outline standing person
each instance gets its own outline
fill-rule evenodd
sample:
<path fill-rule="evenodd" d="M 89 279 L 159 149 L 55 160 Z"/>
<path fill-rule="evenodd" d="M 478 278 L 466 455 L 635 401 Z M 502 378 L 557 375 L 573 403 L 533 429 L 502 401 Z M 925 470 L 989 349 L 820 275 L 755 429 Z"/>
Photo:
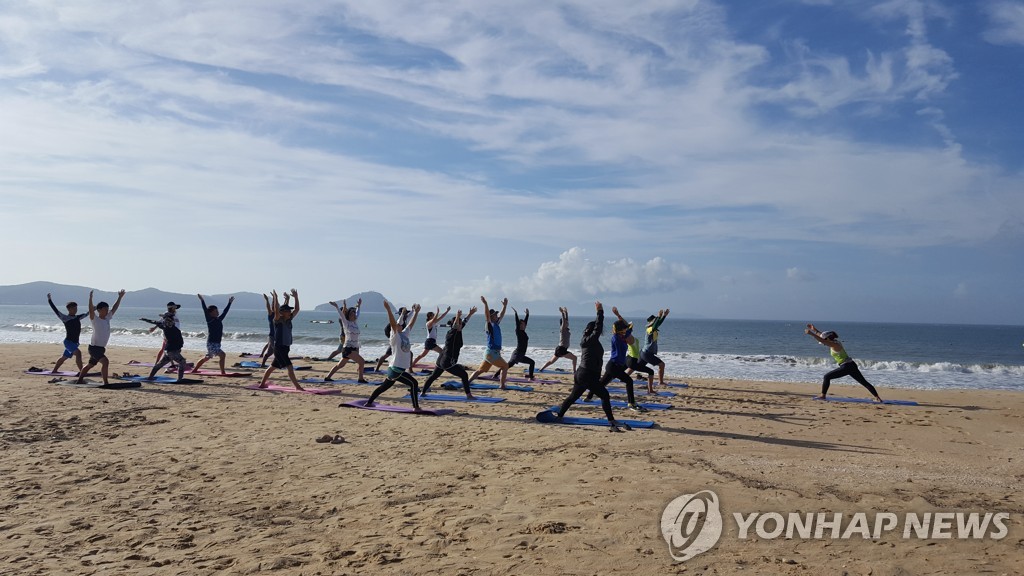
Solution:
<path fill-rule="evenodd" d="M 522 320 L 519 320 L 519 311 L 515 310 L 515 306 L 512 306 L 512 313 L 515 318 L 515 348 L 512 354 L 509 358 L 509 368 L 521 363 L 529 367 L 529 371 L 525 376 L 531 380 L 534 379 L 534 367 L 537 366 L 533 359 L 526 356 L 526 347 L 529 346 L 529 334 L 526 333 L 526 324 L 529 323 L 529 308 L 524 308 Z"/>
<path fill-rule="evenodd" d="M 201 294 L 197 294 L 205 315 L 207 326 L 207 352 L 204 358 L 200 359 L 193 368 L 191 372 L 196 373 L 206 361 L 214 357 L 219 358 L 219 363 L 221 375 L 226 375 L 225 362 L 226 356 L 221 347 L 221 343 L 223 335 L 223 320 L 227 315 L 235 297 L 230 297 L 223 313 L 218 314 L 218 308 L 215 306 L 207 306 Z"/>
<path fill-rule="evenodd" d="M 291 305 L 287 304 L 287 294 L 285 300 L 285 304 L 281 305 L 276 291 L 272 291 L 273 300 L 272 304 L 275 332 L 274 359 L 263 375 L 259 388 L 267 388 L 268 380 L 273 371 L 280 368 L 287 369 L 288 376 L 295 388 L 300 391 L 304 390 L 296 378 L 290 356 L 290 347 L 292 343 L 292 321 L 300 310 L 299 300 L 297 292 L 293 287 L 290 293 L 294 300 L 294 310 Z"/>
<path fill-rule="evenodd" d="M 354 308 L 347 307 L 347 301 L 343 300 L 342 306 L 339 310 L 341 326 L 344 338 L 344 347 L 342 351 L 342 360 L 337 363 L 325 377 L 325 381 L 330 381 L 334 374 L 344 366 L 348 361 L 356 362 L 358 375 L 358 382 L 367 384 L 364 374 L 365 359 L 359 353 L 359 343 L 360 329 L 358 321 L 362 301 L 361 297 Z M 332 306 L 338 307 L 335 302 L 331 302 Z"/>
<path fill-rule="evenodd" d="M 657 317 L 653 315 L 648 317 L 644 345 L 640 353 L 640 359 L 649 365 L 658 367 L 659 386 L 665 386 L 664 381 L 665 363 L 657 356 L 658 348 L 659 328 L 669 314 L 669 309 L 659 310 Z"/>
<path fill-rule="evenodd" d="M 267 360 L 272 357 L 276 338 L 273 306 L 270 299 L 267 294 L 263 294 L 266 306 L 268 325 L 268 341 L 261 352 L 261 368 L 266 368 Z"/>
<path fill-rule="evenodd" d="M 175 326 L 180 330 L 180 321 L 176 314 L 177 310 L 182 306 L 172 301 L 167 303 L 167 311 L 166 313 L 171 315 L 174 321 Z M 166 338 L 164 338 L 160 348 L 155 359 L 155 363 L 159 363 L 167 346 Z M 150 329 L 150 333 L 159 328 L 155 326 Z"/>
<path fill-rule="evenodd" d="M 143 318 L 139 320 L 146 322 L 163 331 L 165 346 L 165 353 L 160 361 L 155 363 L 147 379 L 152 381 L 158 372 L 166 365 L 173 362 L 177 366 L 178 382 L 183 379 L 186 362 L 181 353 L 183 346 L 183 337 L 180 329 L 175 322 L 175 314 L 168 312 L 160 316 L 160 320 L 156 321 Z"/>
<path fill-rule="evenodd" d="M 560 307 L 560 330 L 559 341 L 551 358 L 539 371 L 542 371 L 562 357 L 571 359 L 572 365 L 572 372 L 575 373 L 577 364 L 577 359 L 575 355 L 567 350 L 570 340 L 570 333 L 567 308 Z"/>
<path fill-rule="evenodd" d="M 832 380 L 840 377 L 849 376 L 866 388 L 878 404 L 883 402 L 876 390 L 861 373 L 857 364 L 848 354 L 839 340 L 836 332 L 832 331 L 821 332 L 813 324 L 808 324 L 805 333 L 810 335 L 823 345 L 827 346 L 831 355 L 839 366 L 824 375 L 822 383 L 822 392 L 818 398 L 825 400 Z"/>
<path fill-rule="evenodd" d="M 82 355 L 80 348 L 81 319 L 89 314 L 77 314 L 78 306 L 76 302 L 70 301 L 66 303 L 67 314 L 60 312 L 53 303 L 52 296 L 48 292 L 47 300 L 50 307 L 64 325 L 66 332 L 64 342 L 64 351 L 62 355 L 56 362 L 51 372 L 53 374 L 57 373 L 62 364 L 68 359 L 73 357 L 80 373 L 83 367 Z"/>
<path fill-rule="evenodd" d="M 418 397 L 419 393 L 417 380 L 409 373 L 412 363 L 412 353 L 409 333 L 414 325 L 420 309 L 419 304 L 413 304 L 412 308 L 413 314 L 408 324 L 403 326 L 395 317 L 387 301 L 384 301 L 383 305 L 388 316 L 389 324 L 391 328 L 389 339 L 393 355 L 386 378 L 373 392 L 364 405 L 371 407 L 378 396 L 388 390 L 396 382 L 402 382 L 410 387 L 410 396 L 415 410 L 419 411 Z"/>
<path fill-rule="evenodd" d="M 438 307 L 435 312 L 428 312 L 425 326 L 428 332 L 427 337 L 424 343 L 424 351 L 413 360 L 413 367 L 430 352 L 437 352 L 439 355 L 443 349 L 437 345 L 437 326 L 440 322 L 451 310 L 449 305 L 442 314 Z"/>
<path fill-rule="evenodd" d="M 631 341 L 627 342 L 626 374 L 639 373 L 647 374 L 647 391 L 650 395 L 656 393 L 653 382 L 654 378 L 654 371 L 644 361 L 640 359 L 640 342 L 634 335 Z"/>
<path fill-rule="evenodd" d="M 471 392 L 470 385 L 466 368 L 457 362 L 463 345 L 463 329 L 477 309 L 474 305 L 466 317 L 462 319 L 462 311 L 458 310 L 455 318 L 449 321 L 449 330 L 446 336 L 445 345 L 440 354 L 434 370 L 424 383 L 421 396 L 425 396 L 428 392 L 430 386 L 442 373 L 447 372 L 460 378 L 462 382 L 467 399 L 473 399 Z"/>
<path fill-rule="evenodd" d="M 488 320 L 486 325 L 487 345 L 483 362 L 468 380 L 471 382 L 480 375 L 485 373 L 493 366 L 499 368 L 500 382 L 500 389 L 505 390 L 509 364 L 501 357 L 502 337 L 500 323 L 507 310 L 508 298 L 503 299 L 500 313 L 489 308 L 485 296 L 480 296 L 484 309 L 488 314 Z"/>
<path fill-rule="evenodd" d="M 374 371 L 379 372 L 382 366 L 392 354 L 393 350 L 390 344 L 392 332 L 392 327 L 390 323 L 384 327 L 384 334 L 388 339 L 389 344 L 384 354 L 377 359 Z M 398 313 L 398 321 L 400 326 L 405 327 L 407 318 L 408 310 L 404 307 L 400 307 Z"/>
<path fill-rule="evenodd" d="M 611 355 L 605 366 L 604 372 L 600 381 L 601 386 L 606 388 L 613 379 L 618 379 L 625 383 L 627 392 L 627 403 L 630 410 L 641 412 L 648 411 L 636 403 L 633 379 L 627 374 L 626 369 L 627 348 L 630 343 L 635 342 L 632 332 L 632 324 L 628 323 L 619 313 L 616 307 L 612 307 L 612 312 L 617 318 L 613 325 L 613 332 L 610 343 Z M 593 391 L 587 395 L 587 401 L 593 397 Z"/>
<path fill-rule="evenodd" d="M 587 324 L 580 343 L 581 349 L 580 366 L 574 374 L 574 385 L 570 394 L 563 402 L 556 413 L 556 418 L 561 419 L 565 414 L 581 396 L 584 392 L 589 391 L 601 399 L 602 408 L 610 424 L 610 431 L 621 432 L 620 426 L 616 421 L 612 412 L 609 393 L 602 382 L 601 375 L 601 369 L 604 350 L 600 340 L 603 330 L 604 313 L 602 305 L 599 301 L 595 303 L 597 318 Z M 628 425 L 622 424 L 623 429 L 631 429 Z"/>
<path fill-rule="evenodd" d="M 122 289 L 118 292 L 118 296 L 112 308 L 104 300 L 93 306 L 93 291 L 90 291 L 89 300 L 89 316 L 93 331 L 91 342 L 88 347 L 89 361 L 79 374 L 77 383 L 82 384 L 87 373 L 97 364 L 101 364 L 101 374 L 104 385 L 109 384 L 108 377 L 109 361 L 105 354 L 105 348 L 110 338 L 110 322 L 117 310 L 126 292 Z"/>
<path fill-rule="evenodd" d="M 345 319 L 343 310 L 339 307 L 335 301 L 330 301 L 329 304 L 336 309 L 339 316 L 339 345 L 327 358 L 328 360 L 332 360 L 340 353 L 344 359 L 344 351 L 346 338 L 344 324 Z"/>

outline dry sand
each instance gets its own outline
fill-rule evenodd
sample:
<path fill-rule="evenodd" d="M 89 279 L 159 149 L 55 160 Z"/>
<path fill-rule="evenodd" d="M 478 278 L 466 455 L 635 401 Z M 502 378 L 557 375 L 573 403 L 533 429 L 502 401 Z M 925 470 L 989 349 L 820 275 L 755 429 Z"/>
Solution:
<path fill-rule="evenodd" d="M 824 403 L 809 399 L 818 386 L 726 380 L 695 380 L 673 400 L 674 410 L 640 415 L 656 421 L 659 427 L 614 435 L 601 428 L 538 424 L 533 415 L 565 397 L 568 386 L 537 384 L 535 393 L 506 392 L 501 404 L 434 404 L 457 409 L 455 416 L 429 417 L 339 408 L 339 402 L 366 397 L 372 388 L 342 384 L 340 397 L 254 392 L 237 379 L 210 378 L 198 385 L 148 385 L 132 390 L 75 389 L 21 373 L 30 365 L 50 368 L 61 347 L 49 345 L 0 345 L 0 573 L 7 574 L 855 574 L 1023 574 L 1024 394 L 1003 392 L 879 390 L 885 397 L 919 401 L 919 407 Z M 672 559 L 659 529 L 662 510 L 674 497 L 706 489 L 716 492 L 727 516 L 734 512 L 1010 512 L 1009 532 L 1002 540 L 904 540 L 898 532 L 873 540 L 740 539 L 730 515 L 717 548 L 680 564 Z M 129 360 L 152 360 L 155 350 L 109 348 L 113 371 L 140 370 L 124 365 Z M 865 396 L 856 384 L 833 386 L 835 395 Z M 342 434 L 348 442 L 338 445 L 314 443 L 323 434 Z M 389 403 L 404 403 L 397 386 L 382 398 Z M 573 413 L 597 416 L 599 409 L 584 408 Z M 315 363 L 315 376 L 331 365 Z"/>

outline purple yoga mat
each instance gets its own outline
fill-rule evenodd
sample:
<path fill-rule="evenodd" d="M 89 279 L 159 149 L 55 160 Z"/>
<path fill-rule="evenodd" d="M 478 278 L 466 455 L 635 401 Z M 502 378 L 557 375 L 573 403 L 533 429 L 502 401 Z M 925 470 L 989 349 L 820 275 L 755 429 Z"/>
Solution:
<path fill-rule="evenodd" d="M 388 412 L 406 413 L 437 416 L 451 414 L 456 411 L 452 409 L 422 409 L 418 412 L 411 407 L 401 406 L 387 405 L 376 403 L 372 406 L 365 406 L 366 400 L 357 400 L 355 401 L 347 402 L 340 404 L 340 406 Z"/>

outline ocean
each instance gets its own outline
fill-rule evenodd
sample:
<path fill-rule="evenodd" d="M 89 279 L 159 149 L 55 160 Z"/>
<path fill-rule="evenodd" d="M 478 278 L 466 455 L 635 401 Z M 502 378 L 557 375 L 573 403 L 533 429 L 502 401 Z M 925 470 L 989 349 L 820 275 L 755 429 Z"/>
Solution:
<path fill-rule="evenodd" d="M 1024 326 L 953 325 L 834 322 L 813 320 L 820 329 L 837 331 L 849 354 L 857 361 L 867 379 L 878 388 L 1024 390 Z M 669 318 L 662 325 L 659 342 L 660 356 L 666 363 L 666 372 L 675 382 L 694 377 L 790 382 L 820 383 L 822 375 L 836 365 L 825 348 L 803 333 L 804 321 L 757 321 Z M 59 356 L 64 327 L 46 304 L 36 306 L 0 306 L 0 343 L 54 343 L 54 360 Z M 303 309 L 293 324 L 294 355 L 326 356 L 338 346 L 340 330 L 336 313 Z M 223 348 L 228 354 L 260 351 L 267 338 L 266 311 L 232 309 L 226 318 Z M 110 346 L 145 347 L 157 350 L 161 343 L 160 333 L 149 334 L 149 325 L 137 319 L 143 317 L 154 318 L 165 310 L 122 306 L 113 320 Z M 558 338 L 558 317 L 532 315 L 527 331 L 530 336 L 529 354 L 539 367 L 550 358 Z M 185 357 L 191 360 L 205 352 L 206 324 L 198 305 L 178 310 L 185 339 Z M 370 360 L 382 354 L 387 345 L 383 330 L 387 316 L 379 313 L 365 313 L 360 317 L 362 355 Z M 480 314 L 467 326 L 462 361 L 469 366 L 482 360 L 485 338 Z M 583 328 L 594 316 L 572 315 L 570 319 L 572 349 L 576 354 Z M 511 310 L 502 323 L 506 360 L 516 344 Z M 414 353 L 420 353 L 426 333 L 422 316 L 413 331 Z M 89 342 L 88 318 L 83 320 L 83 346 Z M 552 368 L 570 368 L 569 360 L 559 360 Z M 438 328 L 441 345 L 447 327 Z M 629 319 L 642 328 L 644 318 Z M 606 335 L 612 323 L 606 318 Z"/>

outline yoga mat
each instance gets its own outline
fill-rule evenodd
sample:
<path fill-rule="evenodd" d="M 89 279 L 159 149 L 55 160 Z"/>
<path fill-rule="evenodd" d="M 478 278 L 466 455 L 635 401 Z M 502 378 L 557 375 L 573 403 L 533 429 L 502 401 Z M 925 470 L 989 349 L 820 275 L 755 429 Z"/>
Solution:
<path fill-rule="evenodd" d="M 238 367 L 247 368 L 261 368 L 261 364 L 259 362 L 251 361 L 242 361 L 237 364 Z M 292 367 L 294 371 L 310 370 L 313 368 L 310 366 L 297 366 L 293 365 Z M 266 367 L 268 367 L 272 364 L 268 363 Z M 281 370 L 287 370 L 285 368 Z"/>
<path fill-rule="evenodd" d="M 627 392 L 626 388 L 610 386 L 606 388 L 610 393 L 617 394 L 626 394 Z M 661 397 L 675 397 L 676 393 L 665 391 L 657 391 L 654 395 Z M 637 396 L 646 396 L 650 394 L 644 389 L 640 389 L 639 387 L 635 387 L 635 392 L 633 393 Z"/>
<path fill-rule="evenodd" d="M 638 406 L 651 410 L 665 410 L 673 408 L 672 404 L 657 403 L 638 403 Z M 586 406 L 601 406 L 600 400 L 594 400 L 586 401 L 581 398 L 576 401 L 575 405 Z M 623 408 L 628 407 L 628 403 L 625 401 L 612 399 L 610 402 L 610 406 L 618 408 Z"/>
<path fill-rule="evenodd" d="M 537 414 L 536 418 L 539 422 L 546 423 L 557 423 L 569 425 L 610 426 L 609 420 L 598 418 L 592 418 L 565 416 L 560 420 L 556 419 L 557 411 L 558 407 L 554 407 L 554 411 L 544 411 Z M 620 424 L 627 424 L 633 428 L 653 428 L 655 423 L 651 421 L 631 420 L 615 420 Z"/>
<path fill-rule="evenodd" d="M 207 369 L 201 369 L 197 371 L 186 370 L 186 374 L 195 374 L 207 376 L 228 377 L 250 377 L 254 374 L 251 372 L 226 372 L 225 374 L 221 374 L 219 370 Z"/>
<path fill-rule="evenodd" d="M 365 406 L 366 400 L 358 400 L 350 402 L 342 403 L 339 407 L 348 407 L 387 412 L 405 413 L 423 415 L 438 416 L 456 413 L 454 409 L 435 409 L 431 410 L 423 409 L 416 411 L 411 407 L 387 405 L 376 403 L 372 406 Z"/>
<path fill-rule="evenodd" d="M 59 371 L 55 373 L 52 373 L 48 370 L 39 371 L 25 370 L 24 372 L 25 374 L 34 375 L 49 376 L 54 377 L 63 376 L 67 377 L 69 376 L 73 377 L 77 377 L 79 373 L 70 371 Z M 92 374 L 96 374 L 95 372 Z"/>
<path fill-rule="evenodd" d="M 831 396 L 824 401 L 831 402 L 862 403 L 876 403 L 873 398 L 855 398 Z M 917 406 L 919 403 L 913 401 L 897 400 L 884 400 L 882 404 L 889 405 L 898 405 Z M 814 397 L 815 400 L 821 400 L 820 398 Z"/>
<path fill-rule="evenodd" d="M 376 386 L 380 385 L 380 382 L 360 382 L 355 379 L 338 379 L 336 378 L 326 382 L 323 378 L 312 377 L 308 377 L 299 380 L 300 383 L 323 384 L 348 384 L 370 386 Z"/>
<path fill-rule="evenodd" d="M 684 383 L 665 383 L 665 386 L 683 388 L 688 388 L 689 386 L 688 384 Z"/>
<path fill-rule="evenodd" d="M 264 391 L 281 392 L 302 393 L 316 395 L 327 395 L 340 394 L 341 390 L 333 390 L 309 388 L 303 390 L 299 390 L 291 386 L 283 386 L 272 384 L 268 384 L 268 386 L 264 388 L 260 388 L 259 385 L 255 385 L 245 386 L 244 388 L 253 390 Z"/>
<path fill-rule="evenodd" d="M 135 382 L 183 384 L 200 384 L 205 382 L 201 379 L 196 379 L 184 378 L 180 381 L 175 377 L 157 375 L 152 379 L 150 379 L 146 376 L 136 375 L 138 376 L 123 376 L 117 378 L 120 380 Z"/>
<path fill-rule="evenodd" d="M 561 384 L 562 382 L 558 380 L 544 379 L 535 378 L 534 380 L 529 380 L 528 378 L 507 376 L 506 382 L 512 382 L 536 384 Z M 489 376 L 480 376 L 475 380 L 480 381 L 496 382 L 499 380 L 494 379 Z"/>
<path fill-rule="evenodd" d="M 559 368 L 555 369 L 536 370 L 535 373 L 550 374 L 570 374 L 570 371 L 564 369 Z"/>
<path fill-rule="evenodd" d="M 57 383 L 61 385 L 79 388 L 104 389 L 109 389 L 114 390 L 140 388 L 142 383 L 136 382 L 112 382 L 108 384 L 104 384 L 97 382 L 91 382 L 87 381 L 81 384 L 78 384 L 72 380 Z"/>
<path fill-rule="evenodd" d="M 461 402 L 480 403 L 496 403 L 505 401 L 505 398 L 493 397 L 487 397 L 475 396 L 472 400 L 463 395 L 456 395 L 438 394 L 431 392 L 426 395 L 421 395 L 420 400 Z M 411 396 L 407 395 L 402 399 L 411 399 Z"/>
<path fill-rule="evenodd" d="M 493 384 L 471 383 L 469 387 L 473 390 L 500 390 L 500 384 Z M 458 381 L 447 381 L 441 384 L 441 387 L 448 390 L 462 390 L 462 383 Z M 506 389 L 509 390 L 527 392 L 532 392 L 534 389 L 528 386 L 521 386 L 506 384 Z"/>

